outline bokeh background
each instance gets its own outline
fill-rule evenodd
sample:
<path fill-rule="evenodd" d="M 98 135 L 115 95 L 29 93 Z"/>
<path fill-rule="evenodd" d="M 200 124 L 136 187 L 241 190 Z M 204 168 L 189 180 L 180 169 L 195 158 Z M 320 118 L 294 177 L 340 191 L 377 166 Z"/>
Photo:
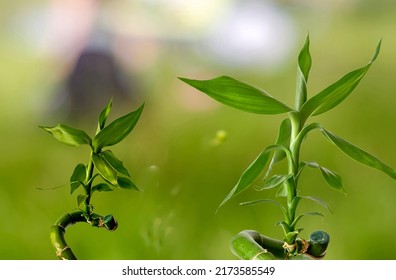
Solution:
<path fill-rule="evenodd" d="M 297 56 L 309 31 L 313 61 L 308 89 L 311 96 L 350 71 L 365 65 L 369 60 L 379 40 L 383 39 L 382 50 L 377 60 L 356 90 L 342 105 L 328 113 L 314 118 L 328 129 L 377 156 L 391 166 L 396 167 L 395 109 L 396 105 L 396 2 L 391 0 L 278 0 L 188 0 L 83 1 L 75 0 L 33 0 L 27 1 L 3 1 L 0 7 L 0 210 L 2 219 L 0 227 L 0 259 L 56 259 L 49 241 L 49 229 L 58 217 L 76 208 L 76 194 L 70 195 L 67 183 L 75 165 L 88 161 L 88 147 L 69 147 L 58 142 L 37 126 L 63 123 L 95 133 L 97 115 L 110 98 L 115 97 L 110 120 L 135 109 L 144 102 L 146 106 L 140 120 L 131 135 L 112 149 L 130 171 L 141 192 L 121 191 L 95 194 L 92 200 L 97 213 L 116 215 L 120 227 L 113 233 L 78 223 L 67 230 L 66 239 L 80 259 L 235 259 L 229 249 L 230 239 L 241 230 L 254 229 L 274 238 L 282 238 L 282 230 L 274 224 L 282 217 L 274 205 L 238 206 L 241 201 L 273 197 L 273 192 L 248 191 L 232 200 L 216 213 L 217 207 L 245 169 L 264 147 L 275 141 L 278 126 L 285 116 L 267 116 L 248 114 L 219 104 L 181 82 L 177 77 L 206 79 L 225 74 L 264 89 L 287 104 L 293 105 Z M 301 194 L 319 196 L 331 205 L 333 215 L 314 202 L 302 202 L 301 211 L 321 211 L 326 216 L 302 218 L 303 237 L 320 228 L 332 236 L 326 259 L 395 259 L 396 181 L 379 172 L 352 161 L 330 144 L 318 133 L 312 133 L 303 146 L 302 159 L 313 160 L 342 174 L 346 196 L 327 187 L 316 170 L 307 170 L 301 181 Z"/>

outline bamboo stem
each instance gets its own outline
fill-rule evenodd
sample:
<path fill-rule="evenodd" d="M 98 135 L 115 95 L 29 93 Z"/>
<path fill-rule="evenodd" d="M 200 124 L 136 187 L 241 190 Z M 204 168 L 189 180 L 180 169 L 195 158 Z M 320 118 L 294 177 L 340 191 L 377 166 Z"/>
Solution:
<path fill-rule="evenodd" d="M 304 243 L 308 246 L 304 250 L 296 255 L 292 255 L 288 254 L 284 247 L 285 243 L 284 241 L 273 239 L 253 230 L 244 230 L 234 237 L 231 242 L 231 250 L 239 259 L 246 260 L 283 260 L 287 259 L 292 260 L 310 260 L 319 259 L 324 256 L 329 239 L 327 234 L 323 232 L 315 232 L 310 236 L 312 240 Z M 318 245 L 319 242 L 321 246 Z"/>
<path fill-rule="evenodd" d="M 77 260 L 77 258 L 70 247 L 68 245 L 65 239 L 65 235 L 66 229 L 69 226 L 79 222 L 85 222 L 93 226 L 98 227 L 103 227 L 109 230 L 115 230 L 117 227 L 117 222 L 112 215 L 103 216 L 93 213 L 87 217 L 84 211 L 76 211 L 74 212 L 68 213 L 60 217 L 51 228 L 50 236 L 50 240 L 52 244 L 55 249 L 57 257 L 63 260 Z"/>

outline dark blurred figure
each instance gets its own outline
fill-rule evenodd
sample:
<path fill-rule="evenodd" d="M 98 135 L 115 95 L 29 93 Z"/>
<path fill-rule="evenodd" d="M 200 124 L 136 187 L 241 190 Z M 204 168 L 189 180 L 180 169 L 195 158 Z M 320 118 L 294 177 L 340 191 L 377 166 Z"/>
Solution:
<path fill-rule="evenodd" d="M 137 92 L 136 81 L 132 81 L 133 75 L 128 66 L 119 61 L 120 53 L 115 53 L 114 42 L 118 37 L 117 32 L 113 30 L 111 25 L 107 24 L 106 9 L 102 0 L 51 0 L 47 29 L 48 43 L 59 73 L 59 86 L 55 93 L 54 101 L 50 104 L 51 108 L 50 114 L 59 114 L 68 119 L 77 119 L 82 120 L 91 115 L 97 115 L 100 111 L 111 99 L 119 106 L 123 104 L 131 104 L 131 100 L 136 100 Z"/>
<path fill-rule="evenodd" d="M 68 118 L 80 118 L 87 114 L 96 113 L 108 103 L 111 98 L 116 102 L 121 104 L 131 101 L 131 97 L 135 90 L 134 91 L 131 82 L 126 76 L 115 60 L 111 53 L 98 49 L 92 49 L 86 48 L 78 57 L 74 66 L 68 76 L 66 77 L 64 86 L 59 94 L 60 108 L 68 108 L 66 113 Z"/>

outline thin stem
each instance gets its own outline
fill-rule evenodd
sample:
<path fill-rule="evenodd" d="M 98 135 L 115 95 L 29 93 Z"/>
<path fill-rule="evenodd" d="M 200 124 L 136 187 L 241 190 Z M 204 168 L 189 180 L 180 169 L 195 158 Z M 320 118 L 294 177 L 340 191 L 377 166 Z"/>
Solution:
<path fill-rule="evenodd" d="M 91 151 L 91 152 L 88 165 L 87 167 L 87 171 L 86 190 L 85 188 L 87 197 L 85 203 L 86 214 L 89 214 L 91 211 L 90 207 L 91 191 L 93 178 L 94 166 L 92 157 L 93 151 Z"/>
<path fill-rule="evenodd" d="M 301 129 L 301 123 L 300 116 L 299 112 L 290 112 L 289 116 L 291 123 L 291 129 L 290 146 L 289 148 L 293 164 L 289 164 L 289 174 L 292 174 L 292 177 L 286 182 L 287 192 L 287 211 L 289 218 L 289 224 L 290 232 L 295 230 L 292 224 L 295 219 L 296 213 L 297 203 L 295 203 L 295 198 L 297 195 L 297 184 L 296 180 L 299 167 L 299 159 L 300 143 L 297 143 L 297 146 L 295 140 L 297 139 L 300 133 Z M 290 236 L 286 241 L 290 244 L 295 242 L 296 237 Z"/>

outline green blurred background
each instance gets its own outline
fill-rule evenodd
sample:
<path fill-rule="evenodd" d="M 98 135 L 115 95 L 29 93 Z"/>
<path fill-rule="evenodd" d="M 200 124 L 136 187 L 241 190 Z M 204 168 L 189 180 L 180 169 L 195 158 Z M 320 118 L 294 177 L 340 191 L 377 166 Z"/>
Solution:
<path fill-rule="evenodd" d="M 382 50 L 376 62 L 353 94 L 340 106 L 328 113 L 314 118 L 328 129 L 377 156 L 391 166 L 396 167 L 396 136 L 395 130 L 396 84 L 396 1 L 387 0 L 319 1 L 315 0 L 243 1 L 221 0 L 163 1 L 159 0 L 123 1 L 34 0 L 27 2 L 2 2 L 0 12 L 0 70 L 0 210 L 3 216 L 0 228 L 0 259 L 56 259 L 49 241 L 49 229 L 59 216 L 76 208 L 76 194 L 70 195 L 67 183 L 75 164 L 88 161 L 88 147 L 67 147 L 39 129 L 39 125 L 51 126 L 60 122 L 93 132 L 96 127 L 96 116 L 109 98 L 91 98 L 92 103 L 77 113 L 72 110 L 76 105 L 67 100 L 65 81 L 75 65 L 79 54 L 89 46 L 106 52 L 114 57 L 130 85 L 127 100 L 115 97 L 110 120 L 134 109 L 145 101 L 146 106 L 141 118 L 131 135 L 112 150 L 125 164 L 142 191 L 119 191 L 95 194 L 92 201 L 97 212 L 103 214 L 113 213 L 119 222 L 119 228 L 113 232 L 92 228 L 84 223 L 68 228 L 66 238 L 78 257 L 82 259 L 235 259 L 229 249 L 230 239 L 241 230 L 254 229 L 274 238 L 282 238 L 282 230 L 274 224 L 282 217 L 277 208 L 270 204 L 247 207 L 238 206 L 240 202 L 252 199 L 273 197 L 273 192 L 249 191 L 232 200 L 216 213 L 219 204 L 234 185 L 243 171 L 265 146 L 275 142 L 278 124 L 286 116 L 267 116 L 248 114 L 220 105 L 178 80 L 179 76 L 199 79 L 210 78 L 224 74 L 265 89 L 272 95 L 288 104 L 293 104 L 297 56 L 308 32 L 311 38 L 311 53 L 313 61 L 308 89 L 311 96 L 350 71 L 362 66 L 369 60 L 379 40 L 383 39 Z M 300 211 L 322 211 L 326 218 L 308 217 L 301 221 L 303 238 L 316 229 L 326 230 L 332 236 L 326 259 L 395 259 L 396 182 L 381 173 L 358 164 L 346 157 L 320 135 L 313 133 L 303 145 L 302 160 L 315 160 L 341 174 L 348 196 L 329 189 L 315 170 L 307 170 L 301 181 L 301 194 L 319 196 L 331 205 L 333 215 L 316 203 L 302 202 Z M 225 131 L 228 137 L 222 142 L 215 142 L 218 131 Z M 101 82 L 93 79 L 91 85 Z"/>

